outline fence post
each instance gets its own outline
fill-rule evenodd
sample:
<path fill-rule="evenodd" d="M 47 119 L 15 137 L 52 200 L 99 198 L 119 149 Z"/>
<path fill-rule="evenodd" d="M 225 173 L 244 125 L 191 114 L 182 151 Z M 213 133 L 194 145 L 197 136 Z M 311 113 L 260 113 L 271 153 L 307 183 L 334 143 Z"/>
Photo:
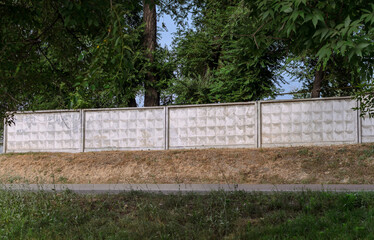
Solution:
<path fill-rule="evenodd" d="M 262 146 L 262 133 L 261 129 L 262 125 L 262 118 L 261 101 L 256 101 L 257 110 L 256 108 L 257 117 L 256 119 L 257 123 L 256 126 L 257 124 L 257 148 L 261 148 Z"/>
<path fill-rule="evenodd" d="M 164 137 L 165 141 L 164 145 L 164 149 L 167 150 L 169 149 L 169 109 L 166 105 L 164 108 Z"/>
<path fill-rule="evenodd" d="M 80 152 L 84 152 L 85 148 L 85 112 L 82 108 L 80 111 L 81 127 L 81 137 Z"/>
<path fill-rule="evenodd" d="M 357 141 L 358 143 L 362 143 L 362 119 L 360 115 L 361 115 L 360 107 L 361 103 L 360 100 L 358 100 L 356 101 L 357 113 Z"/>
<path fill-rule="evenodd" d="M 8 141 L 7 132 L 7 128 L 8 128 L 6 123 L 6 119 L 4 117 L 4 122 L 3 137 L 3 152 L 4 154 L 7 153 L 7 141 L 8 143 L 7 139 Z"/>

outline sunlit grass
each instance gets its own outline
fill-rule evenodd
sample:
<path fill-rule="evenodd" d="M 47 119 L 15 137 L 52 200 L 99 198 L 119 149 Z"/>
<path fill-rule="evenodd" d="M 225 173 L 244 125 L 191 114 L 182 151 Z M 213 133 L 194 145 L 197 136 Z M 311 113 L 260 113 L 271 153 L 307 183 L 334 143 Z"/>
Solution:
<path fill-rule="evenodd" d="M 151 194 L 136 192 L 116 195 L 79 195 L 69 192 L 60 193 L 0 191 L 0 236 L 6 239 L 148 239 L 279 239 L 345 239 L 374 238 L 374 193 L 345 193 L 315 192 L 262 194 L 237 192 L 233 193 L 216 192 L 206 195 L 193 194 L 181 195 L 173 195 Z"/>

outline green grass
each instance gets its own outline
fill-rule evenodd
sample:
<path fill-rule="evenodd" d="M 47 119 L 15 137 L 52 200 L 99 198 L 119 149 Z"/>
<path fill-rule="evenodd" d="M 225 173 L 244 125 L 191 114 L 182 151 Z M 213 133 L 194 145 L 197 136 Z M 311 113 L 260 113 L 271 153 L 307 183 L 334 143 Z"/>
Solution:
<path fill-rule="evenodd" d="M 238 192 L 234 193 L 214 192 L 208 195 L 189 194 L 185 195 L 172 195 L 150 194 L 137 192 L 115 195 L 78 195 L 70 192 L 58 193 L 48 193 L 16 192 L 0 191 L 0 239 L 374 239 L 374 193 L 333 193 L 325 192 L 281 193 L 267 194 Z"/>

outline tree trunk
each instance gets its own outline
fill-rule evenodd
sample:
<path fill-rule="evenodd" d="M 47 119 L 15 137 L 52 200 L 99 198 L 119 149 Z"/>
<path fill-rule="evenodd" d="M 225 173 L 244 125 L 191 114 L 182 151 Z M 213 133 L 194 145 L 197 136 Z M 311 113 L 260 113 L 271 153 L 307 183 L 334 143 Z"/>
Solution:
<path fill-rule="evenodd" d="M 156 33 L 157 29 L 156 14 L 156 9 L 155 0 L 144 0 L 143 5 L 143 20 L 145 23 L 144 40 L 145 54 L 151 64 L 154 62 L 154 58 L 153 54 L 156 48 Z M 154 73 L 153 69 L 148 71 L 146 76 L 145 87 L 145 95 L 144 106 L 159 106 L 160 102 L 160 93 L 157 91 L 156 86 L 157 80 Z"/>
<path fill-rule="evenodd" d="M 315 74 L 315 78 L 313 83 L 313 87 L 311 95 L 311 98 L 319 98 L 320 96 L 321 89 L 322 85 L 322 82 L 324 78 L 324 71 L 321 69 L 317 70 L 316 70 Z"/>

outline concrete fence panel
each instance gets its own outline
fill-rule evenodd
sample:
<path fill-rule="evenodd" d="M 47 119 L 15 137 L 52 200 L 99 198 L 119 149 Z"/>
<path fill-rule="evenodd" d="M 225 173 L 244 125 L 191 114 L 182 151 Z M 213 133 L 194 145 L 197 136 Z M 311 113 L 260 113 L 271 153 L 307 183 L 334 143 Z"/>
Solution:
<path fill-rule="evenodd" d="M 271 102 L 261 102 L 262 122 L 261 129 L 262 137 L 261 141 L 263 147 L 280 146 L 312 145 L 329 144 L 358 143 L 358 129 L 357 112 L 351 109 L 356 107 L 356 101 L 349 99 L 321 99 L 319 100 L 303 100 L 297 101 Z"/>
<path fill-rule="evenodd" d="M 78 152 L 82 143 L 81 140 L 81 117 L 79 111 L 55 111 L 53 112 L 19 113 L 15 115 L 15 124 L 10 127 L 6 127 L 6 140 L 5 144 L 6 152 L 74 152 Z"/>
<path fill-rule="evenodd" d="M 217 104 L 139 108 L 68 110 L 62 110 L 15 113 L 15 125 L 4 127 L 4 152 L 73 152 L 115 150 L 152 150 L 194 148 L 242 147 L 248 148 L 306 145 L 323 145 L 368 142 L 374 142 L 374 119 L 360 119 L 358 113 L 352 109 L 357 107 L 357 102 L 349 98 L 329 98 L 321 99 L 286 100 L 266 101 L 243 103 Z"/>
<path fill-rule="evenodd" d="M 84 110 L 85 126 L 85 150 L 88 151 L 111 150 L 125 150 L 148 149 L 165 149 L 165 119 L 164 108 L 139 108 L 96 110 Z"/>
<path fill-rule="evenodd" d="M 257 143 L 257 112 L 255 103 L 248 103 L 244 104 L 231 104 L 198 106 L 170 107 L 169 110 L 169 148 L 185 148 L 228 147 L 256 147 Z"/>
<path fill-rule="evenodd" d="M 370 118 L 366 117 L 361 120 L 362 122 L 361 124 L 362 128 L 362 141 L 363 143 L 374 142 L 374 118 Z"/>

